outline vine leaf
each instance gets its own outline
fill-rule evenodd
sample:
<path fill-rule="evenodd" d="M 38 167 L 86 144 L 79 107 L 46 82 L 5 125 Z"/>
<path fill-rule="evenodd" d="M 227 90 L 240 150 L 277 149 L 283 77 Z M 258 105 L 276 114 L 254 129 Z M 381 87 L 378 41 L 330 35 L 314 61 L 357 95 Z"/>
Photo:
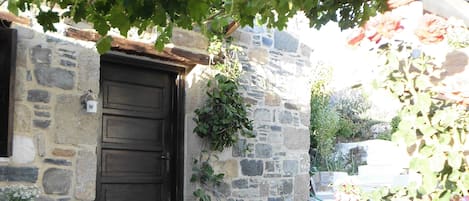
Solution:
<path fill-rule="evenodd" d="M 97 41 L 97 42 L 96 46 L 99 54 L 103 54 L 110 50 L 111 49 L 112 37 L 108 36 L 106 36 Z"/>
<path fill-rule="evenodd" d="M 18 11 L 17 0 L 8 0 L 8 7 L 7 7 L 9 11 L 16 15 L 18 15 Z"/>
<path fill-rule="evenodd" d="M 127 33 L 130 29 L 131 28 L 129 20 L 125 13 L 125 11 L 122 6 L 118 5 L 120 6 L 115 6 L 111 9 L 109 17 L 109 21 L 114 27 L 118 28 L 122 36 L 127 36 Z"/>
<path fill-rule="evenodd" d="M 58 12 L 54 12 L 50 10 L 46 12 L 43 11 L 39 12 L 38 16 L 37 17 L 38 23 L 42 25 L 43 27 L 44 32 L 49 31 L 57 31 L 53 24 L 54 23 L 58 23 L 60 19 L 59 20 Z"/>

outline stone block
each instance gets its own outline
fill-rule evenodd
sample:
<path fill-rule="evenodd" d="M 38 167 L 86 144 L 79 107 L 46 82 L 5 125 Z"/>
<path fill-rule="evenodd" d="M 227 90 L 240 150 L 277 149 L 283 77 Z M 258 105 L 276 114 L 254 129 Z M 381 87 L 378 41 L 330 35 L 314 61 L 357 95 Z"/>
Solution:
<path fill-rule="evenodd" d="M 283 171 L 285 176 L 293 176 L 297 174 L 298 172 L 298 167 L 299 165 L 297 160 L 284 160 L 283 163 Z"/>
<path fill-rule="evenodd" d="M 282 180 L 281 185 L 280 184 L 278 191 L 279 189 L 279 194 L 282 195 L 288 195 L 292 193 L 293 191 L 293 185 L 292 180 Z"/>
<path fill-rule="evenodd" d="M 62 157 L 71 157 L 75 156 L 76 152 L 75 150 L 67 149 L 55 148 L 54 150 L 53 148 L 52 155 Z"/>
<path fill-rule="evenodd" d="M 54 201 L 54 199 L 44 196 L 40 196 L 33 201 Z"/>
<path fill-rule="evenodd" d="M 55 136 L 55 141 L 60 144 L 82 144 L 93 145 L 97 144 L 98 135 L 100 134 L 100 116 L 99 112 L 96 114 L 89 114 L 83 109 L 78 95 L 58 95 L 57 98 L 57 103 L 55 107 L 55 128 L 53 132 Z"/>
<path fill-rule="evenodd" d="M 242 174 L 246 176 L 260 176 L 263 174 L 264 166 L 263 161 L 261 160 L 252 160 L 244 159 L 240 161 L 241 169 Z"/>
<path fill-rule="evenodd" d="M 13 28 L 17 30 L 18 34 L 18 40 L 33 39 L 35 35 L 35 31 L 29 27 L 27 27 L 17 24 L 13 24 L 12 27 Z"/>
<path fill-rule="evenodd" d="M 309 186 L 310 178 L 309 174 L 301 174 L 303 175 L 299 175 L 295 176 L 294 187 L 294 201 L 301 201 L 308 200 L 309 196 Z"/>
<path fill-rule="evenodd" d="M 246 200 L 250 198 L 258 198 L 259 196 L 259 190 L 255 188 L 250 188 L 246 189 L 242 189 L 235 191 L 232 192 L 233 197 L 241 198 L 245 198 L 243 199 L 238 199 L 241 200 Z M 236 201 L 238 201 L 237 199 Z"/>
<path fill-rule="evenodd" d="M 276 125 L 272 125 L 274 126 L 271 126 L 271 130 L 274 132 L 277 132 L 282 131 L 282 127 Z"/>
<path fill-rule="evenodd" d="M 263 48 L 254 48 L 249 51 L 248 56 L 250 60 L 256 62 L 260 64 L 267 64 L 269 60 L 269 54 L 267 50 Z"/>
<path fill-rule="evenodd" d="M 95 198 L 96 187 L 95 182 L 96 184 L 97 164 L 97 155 L 90 151 L 79 151 L 77 156 L 76 173 L 75 197 L 80 200 L 94 200 Z"/>
<path fill-rule="evenodd" d="M 297 38 L 291 35 L 291 34 L 284 31 L 275 31 L 274 34 L 274 46 L 276 49 L 288 52 L 293 52 L 294 54 L 297 50 L 299 45 L 299 42 Z"/>
<path fill-rule="evenodd" d="M 37 151 L 38 156 L 43 157 L 45 155 L 46 149 L 46 140 L 44 135 L 42 134 L 37 134 L 34 138 L 35 140 Z"/>
<path fill-rule="evenodd" d="M 243 43 L 247 45 L 251 45 L 252 41 L 252 39 L 251 34 L 246 32 L 240 31 L 239 38 L 239 42 Z"/>
<path fill-rule="evenodd" d="M 291 150 L 308 150 L 310 145 L 310 141 L 309 130 L 307 129 L 300 129 L 288 127 L 284 127 L 283 136 L 284 134 L 284 143 L 285 147 Z"/>
<path fill-rule="evenodd" d="M 310 171 L 310 158 L 311 156 L 307 153 L 309 152 L 304 152 L 306 153 L 301 154 L 300 161 L 299 173 L 301 174 L 302 173 L 306 173 Z"/>
<path fill-rule="evenodd" d="M 286 109 L 297 110 L 299 110 L 300 107 L 298 105 L 291 103 L 285 103 L 284 106 Z"/>
<path fill-rule="evenodd" d="M 14 135 L 13 142 L 13 147 L 12 162 L 16 164 L 27 164 L 33 162 L 35 158 L 36 154 L 36 149 L 34 145 L 33 139 L 30 137 L 18 135 Z"/>
<path fill-rule="evenodd" d="M 72 90 L 75 84 L 75 74 L 74 72 L 58 68 L 38 67 L 36 67 L 34 71 L 35 76 L 38 83 L 39 84 L 44 86 L 61 88 L 62 89 L 67 90 Z"/>
<path fill-rule="evenodd" d="M 50 101 L 50 94 L 48 91 L 44 90 L 41 90 L 35 89 L 33 90 L 29 90 L 28 92 L 27 99 L 29 102 L 33 102 L 37 103 L 40 102 L 45 103 L 49 103 Z"/>
<path fill-rule="evenodd" d="M 21 182 L 35 183 L 37 181 L 38 177 L 38 168 L 34 167 L 16 167 L 0 166 L 0 181 Z"/>
<path fill-rule="evenodd" d="M 99 90 L 100 70 L 99 71 L 100 63 L 100 55 L 96 52 L 90 49 L 85 49 L 80 52 L 78 59 L 78 66 L 79 70 L 78 85 L 78 91 L 85 91 L 92 90 L 95 94 L 99 94 Z"/>
<path fill-rule="evenodd" d="M 225 176 L 225 178 L 234 178 L 238 177 L 239 173 L 239 165 L 237 160 L 231 159 L 232 160 L 221 161 L 215 162 L 213 166 L 215 172 L 223 173 Z"/>
<path fill-rule="evenodd" d="M 266 37 L 262 37 L 262 44 L 267 47 L 271 47 L 273 43 L 273 40 L 270 38 Z"/>
<path fill-rule="evenodd" d="M 46 194 L 50 194 L 67 195 L 69 192 L 71 186 L 72 176 L 72 171 L 64 169 L 52 168 L 48 168 L 45 172 L 43 176 L 43 180 L 42 182 L 44 191 Z"/>
<path fill-rule="evenodd" d="M 293 121 L 293 116 L 291 112 L 287 111 L 280 111 L 278 115 L 279 115 L 279 119 L 280 123 L 285 124 L 291 124 Z"/>
<path fill-rule="evenodd" d="M 68 160 L 62 159 L 60 159 L 46 158 L 45 160 L 44 158 L 44 163 L 45 163 L 61 166 L 71 166 L 72 164 L 73 163 Z"/>
<path fill-rule="evenodd" d="M 234 188 L 243 189 L 248 188 L 248 180 L 246 179 L 239 179 L 237 180 L 233 180 L 232 183 L 232 187 Z"/>
<path fill-rule="evenodd" d="M 43 110 L 47 110 L 51 109 L 51 107 L 47 105 L 34 105 L 34 109 Z"/>
<path fill-rule="evenodd" d="M 76 63 L 68 60 L 62 59 L 60 61 L 60 65 L 66 67 L 76 67 Z"/>
<path fill-rule="evenodd" d="M 268 110 L 270 109 L 259 108 L 261 109 L 256 109 L 254 112 L 254 119 L 255 121 L 266 122 L 271 122 L 273 120 L 272 111 Z"/>
<path fill-rule="evenodd" d="M 32 120 L 32 113 L 30 109 L 26 106 L 21 104 L 17 104 L 15 105 L 14 124 L 14 131 L 17 132 L 26 133 L 30 132 Z"/>
<path fill-rule="evenodd" d="M 274 93 L 266 93 L 265 96 L 265 105 L 270 106 L 280 106 L 281 100 L 280 96 Z"/>
<path fill-rule="evenodd" d="M 42 128 L 44 129 L 49 127 L 51 123 L 51 120 L 39 120 L 35 119 L 34 121 L 33 119 L 33 125 L 38 128 Z"/>
<path fill-rule="evenodd" d="M 231 189 L 230 185 L 224 182 L 221 183 L 221 184 L 214 187 L 215 192 L 217 192 L 219 194 L 223 195 L 225 197 L 229 197 L 231 194 Z"/>
<path fill-rule="evenodd" d="M 285 201 L 285 199 L 281 197 L 270 197 L 269 196 L 268 201 Z"/>
<path fill-rule="evenodd" d="M 256 144 L 255 147 L 255 153 L 257 158 L 271 158 L 272 156 L 272 145 L 268 144 Z"/>
<path fill-rule="evenodd" d="M 265 171 L 268 172 L 275 172 L 276 168 L 275 165 L 275 161 L 266 161 L 265 164 Z"/>
<path fill-rule="evenodd" d="M 50 113 L 48 112 L 38 111 L 34 111 L 34 115 L 38 117 L 47 117 L 45 118 L 51 117 Z"/>
<path fill-rule="evenodd" d="M 306 112 L 300 112 L 300 121 L 303 126 L 305 126 L 309 127 L 310 125 L 310 115 L 311 117 L 310 113 Z"/>
<path fill-rule="evenodd" d="M 265 181 L 263 183 L 262 181 L 259 185 L 259 192 L 261 197 L 265 197 L 269 195 L 269 183 Z"/>
<path fill-rule="evenodd" d="M 51 62 L 51 50 L 48 48 L 43 48 L 39 45 L 34 47 L 31 50 L 31 59 L 34 64 L 50 64 Z"/>
<path fill-rule="evenodd" d="M 22 101 L 26 99 L 26 94 L 25 85 L 27 73 L 25 69 L 16 68 L 16 76 L 14 90 L 15 100 L 20 101 Z"/>
<path fill-rule="evenodd" d="M 232 154 L 233 157 L 244 157 L 246 156 L 247 148 L 248 148 L 246 143 L 246 139 L 241 139 L 233 145 Z"/>

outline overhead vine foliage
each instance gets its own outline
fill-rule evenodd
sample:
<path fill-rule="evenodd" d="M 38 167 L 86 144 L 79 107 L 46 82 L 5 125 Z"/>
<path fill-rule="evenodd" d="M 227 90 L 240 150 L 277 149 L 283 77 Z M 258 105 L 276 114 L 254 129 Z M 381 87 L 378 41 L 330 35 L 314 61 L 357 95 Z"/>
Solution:
<path fill-rule="evenodd" d="M 345 0 L 339 1 L 329 0 L 200 0 L 8 0 L 8 7 L 11 12 L 17 14 L 19 10 L 24 11 L 34 8 L 39 9 L 37 16 L 38 21 L 43 27 L 45 31 L 55 31 L 53 24 L 66 16 L 76 22 L 85 21 L 91 22 L 98 33 L 104 37 L 111 28 L 117 28 L 124 37 L 132 26 L 138 28 L 140 33 L 150 28 L 157 27 L 160 34 L 155 43 L 155 48 L 162 49 L 169 40 L 174 26 L 190 30 L 196 28 L 208 35 L 224 35 L 224 29 L 230 22 L 235 21 L 242 26 L 248 25 L 253 26 L 255 19 L 270 28 L 282 29 L 286 27 L 288 19 L 301 11 L 310 19 L 310 26 L 318 28 L 330 21 L 338 21 L 341 28 L 347 28 L 362 24 L 378 11 L 383 11 L 387 9 L 386 0 L 368 1 Z M 110 40 L 106 39 L 98 42 L 100 53 L 109 49 Z M 58 12 L 63 9 L 67 12 Z"/>

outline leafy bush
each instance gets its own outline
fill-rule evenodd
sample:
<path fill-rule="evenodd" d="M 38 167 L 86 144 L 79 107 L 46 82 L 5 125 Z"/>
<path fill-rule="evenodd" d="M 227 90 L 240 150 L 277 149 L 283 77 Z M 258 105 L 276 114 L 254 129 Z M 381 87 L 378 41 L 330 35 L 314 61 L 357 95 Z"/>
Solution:
<path fill-rule="evenodd" d="M 341 123 L 340 129 L 336 135 L 342 139 L 347 139 L 361 137 L 367 137 L 365 135 L 368 131 L 370 120 L 369 120 L 361 116 L 372 107 L 370 103 L 363 94 L 354 89 L 347 89 L 335 93 L 331 99 L 331 104 L 339 114 L 341 118 L 340 125 Z"/>
<path fill-rule="evenodd" d="M 318 153 L 320 157 L 327 158 L 333 154 L 334 149 L 336 141 L 336 134 L 339 129 L 339 125 L 340 117 L 333 108 L 327 107 L 322 110 L 320 110 L 317 117 L 318 127 L 317 129 L 313 131 L 313 135 L 319 143 L 317 147 Z M 324 162 L 326 163 L 329 161 L 325 160 Z"/>
<path fill-rule="evenodd" d="M 14 185 L 13 186 L 9 186 L 2 190 L 4 191 L 0 193 L 3 195 L 4 199 L 7 199 L 7 201 L 32 201 L 39 196 L 39 191 L 38 187 L 34 186 Z"/>

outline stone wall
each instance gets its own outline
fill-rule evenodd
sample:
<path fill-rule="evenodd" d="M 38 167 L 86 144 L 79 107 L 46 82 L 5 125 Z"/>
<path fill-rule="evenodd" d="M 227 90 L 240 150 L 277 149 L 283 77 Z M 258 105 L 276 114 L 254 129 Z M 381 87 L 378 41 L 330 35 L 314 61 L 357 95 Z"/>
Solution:
<path fill-rule="evenodd" d="M 94 48 L 94 44 L 75 41 L 51 34 L 44 34 L 19 25 L 15 25 L 11 28 L 18 29 L 17 71 L 16 71 L 13 157 L 1 158 L 0 167 L 0 187 L 15 184 L 36 184 L 41 192 L 40 201 L 64 200 L 71 200 L 90 201 L 95 199 L 96 168 L 97 168 L 96 146 L 101 127 L 100 112 L 94 114 L 86 113 L 79 99 L 85 91 L 92 90 L 94 94 L 99 94 L 99 55 Z"/>
<path fill-rule="evenodd" d="M 243 48 L 243 52 L 240 56 L 243 70 L 241 83 L 242 93 L 247 103 L 252 105 L 249 111 L 250 117 L 253 121 L 255 138 L 241 139 L 237 145 L 218 154 L 220 158 L 212 163 L 216 172 L 225 174 L 224 182 L 214 192 L 220 200 L 239 201 L 282 201 L 287 200 L 304 201 L 308 200 L 309 192 L 309 121 L 310 79 L 311 67 L 309 59 L 311 50 L 308 46 L 301 43 L 296 36 L 288 32 L 272 30 L 261 27 L 251 28 L 247 27 L 234 32 L 234 37 L 239 45 Z M 203 103 L 206 80 L 214 73 L 208 67 L 198 66 L 187 76 L 186 117 L 186 175 L 185 200 L 195 200 L 191 195 L 196 186 L 188 182 L 192 172 L 192 158 L 197 158 L 205 142 L 192 133 L 195 125 L 192 120 L 194 116 L 193 111 Z M 243 152 L 247 146 L 251 151 Z"/>

